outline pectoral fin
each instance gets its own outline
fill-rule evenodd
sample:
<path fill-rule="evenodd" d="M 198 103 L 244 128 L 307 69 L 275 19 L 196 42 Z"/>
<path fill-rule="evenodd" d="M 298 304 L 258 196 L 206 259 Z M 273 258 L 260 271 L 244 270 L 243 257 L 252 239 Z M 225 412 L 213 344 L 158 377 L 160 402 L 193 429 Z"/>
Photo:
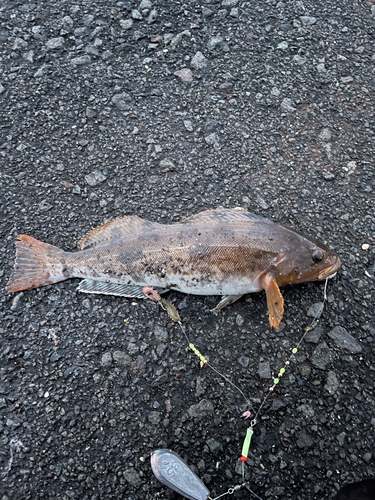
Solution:
<path fill-rule="evenodd" d="M 239 294 L 241 295 L 235 295 L 223 296 L 221 300 L 217 305 L 216 307 L 211 310 L 211 312 L 217 312 L 221 310 L 228 305 L 232 304 L 243 296 L 243 294 Z"/>
<path fill-rule="evenodd" d="M 278 285 L 276 279 L 273 274 L 269 272 L 263 278 L 263 286 L 266 293 L 267 299 L 267 303 L 269 314 L 269 320 L 271 327 L 278 328 L 283 317 L 284 307 L 284 301 L 282 296 Z"/>

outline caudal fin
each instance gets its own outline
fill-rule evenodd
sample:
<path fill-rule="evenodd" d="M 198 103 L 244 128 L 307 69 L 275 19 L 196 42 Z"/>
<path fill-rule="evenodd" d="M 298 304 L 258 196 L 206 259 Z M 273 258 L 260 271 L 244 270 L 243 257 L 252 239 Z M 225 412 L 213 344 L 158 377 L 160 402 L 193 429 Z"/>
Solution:
<path fill-rule="evenodd" d="M 54 246 L 39 241 L 27 235 L 19 235 L 16 245 L 16 257 L 13 274 L 6 287 L 8 292 L 15 292 L 27 289 L 35 288 L 64 280 L 70 277 L 64 266 L 64 256 L 65 252 Z"/>

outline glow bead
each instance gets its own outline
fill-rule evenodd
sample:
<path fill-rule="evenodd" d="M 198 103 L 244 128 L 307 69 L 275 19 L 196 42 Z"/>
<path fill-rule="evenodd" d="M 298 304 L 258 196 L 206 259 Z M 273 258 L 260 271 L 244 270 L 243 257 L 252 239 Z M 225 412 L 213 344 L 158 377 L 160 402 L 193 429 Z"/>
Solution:
<path fill-rule="evenodd" d="M 281 368 L 280 371 L 280 373 L 284 374 L 285 372 L 285 368 Z"/>
<path fill-rule="evenodd" d="M 297 348 L 293 348 L 292 351 L 293 354 L 297 353 L 298 349 Z"/>
<path fill-rule="evenodd" d="M 286 361 L 285 364 L 285 365 L 289 365 L 290 363 L 290 361 Z"/>
<path fill-rule="evenodd" d="M 246 437 L 245 437 L 242 449 L 241 458 L 242 461 L 246 461 L 250 445 L 251 441 L 251 438 L 253 434 L 253 432 L 252 428 L 248 428 L 246 433 Z"/>
<path fill-rule="evenodd" d="M 274 379 L 274 384 L 278 384 L 279 383 L 279 379 L 277 378 Z"/>
<path fill-rule="evenodd" d="M 194 349 L 194 344 L 190 343 L 189 346 L 193 351 Z"/>

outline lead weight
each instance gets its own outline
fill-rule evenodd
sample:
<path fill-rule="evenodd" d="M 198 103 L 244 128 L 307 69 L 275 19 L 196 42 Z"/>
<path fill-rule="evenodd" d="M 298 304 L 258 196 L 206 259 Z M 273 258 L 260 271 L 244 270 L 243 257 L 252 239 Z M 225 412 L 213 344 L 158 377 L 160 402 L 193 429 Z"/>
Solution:
<path fill-rule="evenodd" d="M 159 481 L 181 495 L 190 500 L 207 500 L 210 492 L 199 478 L 175 452 L 167 449 L 155 450 L 151 457 L 151 466 L 154 474 Z"/>

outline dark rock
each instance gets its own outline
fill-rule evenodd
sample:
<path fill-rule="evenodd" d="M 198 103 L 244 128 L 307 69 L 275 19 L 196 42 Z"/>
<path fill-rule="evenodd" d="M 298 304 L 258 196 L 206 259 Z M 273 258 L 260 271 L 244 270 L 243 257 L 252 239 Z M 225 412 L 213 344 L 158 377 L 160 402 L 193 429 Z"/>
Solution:
<path fill-rule="evenodd" d="M 192 418 L 201 418 L 205 417 L 210 414 L 212 414 L 214 410 L 214 406 L 213 405 L 209 400 L 203 399 L 198 404 L 190 406 L 188 410 L 189 416 Z"/>
<path fill-rule="evenodd" d="M 335 328 L 328 333 L 328 335 L 336 344 L 338 346 L 352 353 L 356 354 L 362 352 L 362 348 L 360 344 L 348 333 L 346 329 L 340 326 L 336 326 Z"/>

